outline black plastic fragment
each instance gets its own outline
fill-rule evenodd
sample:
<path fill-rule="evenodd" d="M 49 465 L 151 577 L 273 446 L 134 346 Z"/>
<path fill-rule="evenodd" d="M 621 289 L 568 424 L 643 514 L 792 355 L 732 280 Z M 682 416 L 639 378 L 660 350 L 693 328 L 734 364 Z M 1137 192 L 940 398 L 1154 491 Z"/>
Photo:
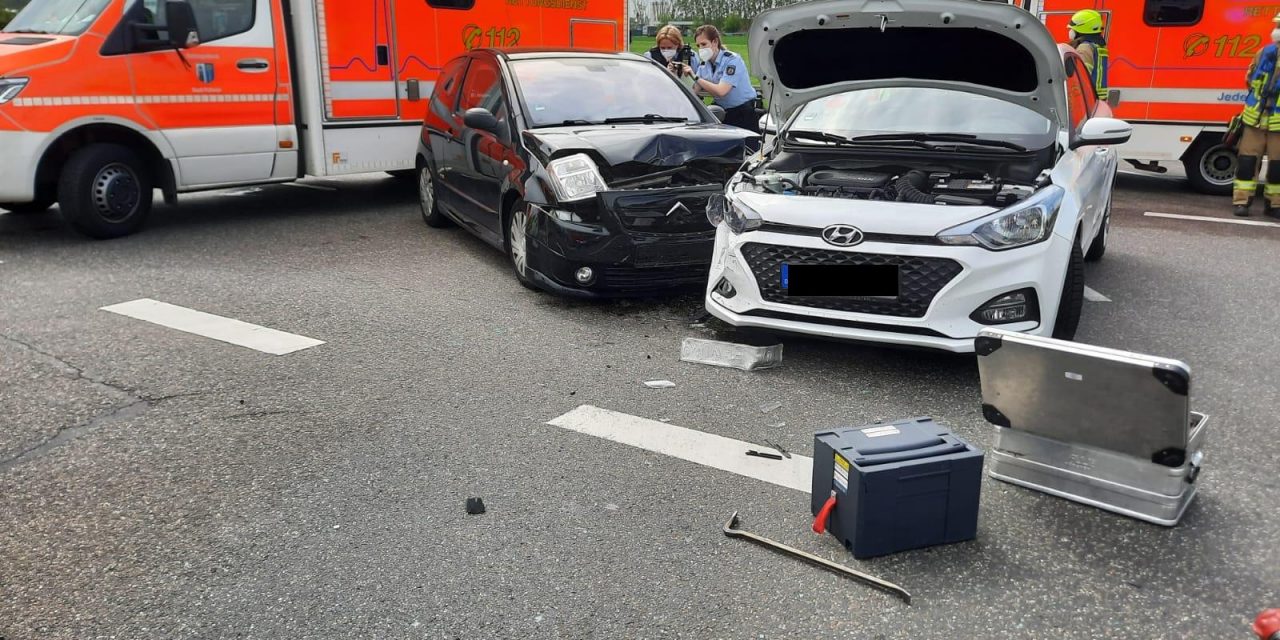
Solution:
<path fill-rule="evenodd" d="M 777 460 L 782 460 L 783 456 L 778 454 L 766 452 L 761 452 L 754 450 L 748 450 L 745 455 L 751 456 L 770 459 Z"/>
<path fill-rule="evenodd" d="M 466 499 L 466 510 L 467 514 L 472 515 L 485 514 L 486 509 L 482 498 L 478 497 Z"/>
<path fill-rule="evenodd" d="M 1001 427 L 1008 428 L 1012 426 L 1008 417 L 1006 416 L 994 406 L 989 404 L 982 404 L 982 410 L 984 418 L 990 423 Z"/>

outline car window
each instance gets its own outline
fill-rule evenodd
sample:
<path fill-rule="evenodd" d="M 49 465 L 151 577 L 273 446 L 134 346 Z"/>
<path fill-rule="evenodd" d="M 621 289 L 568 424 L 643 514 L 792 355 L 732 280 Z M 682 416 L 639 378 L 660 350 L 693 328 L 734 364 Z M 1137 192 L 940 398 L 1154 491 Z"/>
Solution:
<path fill-rule="evenodd" d="M 454 111 L 463 73 L 469 59 L 462 57 L 453 60 L 446 64 L 438 79 L 430 101 L 430 111 L 441 118 L 448 118 Z"/>
<path fill-rule="evenodd" d="M 1051 143 L 1052 124 L 1049 119 L 1030 109 L 1007 101 L 974 93 L 945 89 L 918 87 L 884 87 L 849 91 L 812 100 L 804 105 L 790 125 L 791 130 L 820 131 L 850 137 L 888 133 L 967 134 L 989 139 L 1008 139 L 1029 148 L 1042 148 Z"/>
<path fill-rule="evenodd" d="M 1083 122 L 1089 115 L 1089 108 L 1085 96 L 1087 91 L 1092 93 L 1092 89 L 1087 87 L 1089 76 L 1084 72 L 1084 68 L 1078 60 L 1073 59 L 1074 64 L 1067 65 L 1069 72 L 1066 81 L 1066 89 L 1068 100 L 1068 112 L 1072 134 L 1078 132 Z"/>
<path fill-rule="evenodd" d="M 251 29 L 254 24 L 255 0 L 188 0 L 195 14 L 197 29 L 201 43 L 205 43 L 243 33 Z M 166 0 L 142 0 L 143 11 L 142 22 L 162 26 L 166 25 Z"/>
<path fill-rule="evenodd" d="M 598 123 L 611 118 L 628 118 L 652 115 L 682 119 L 691 122 L 701 122 L 703 117 L 688 93 L 675 77 L 663 68 L 647 60 L 637 59 L 594 57 L 569 57 L 565 58 L 536 58 L 511 61 L 510 66 L 531 127 L 557 126 L 566 123 Z"/>
<path fill-rule="evenodd" d="M 1084 87 L 1082 94 L 1085 102 L 1085 111 L 1086 117 L 1092 117 L 1096 112 L 1098 99 L 1096 89 L 1094 85 L 1092 77 L 1081 59 L 1075 58 L 1073 62 L 1076 69 L 1075 76 L 1080 80 Z"/>
<path fill-rule="evenodd" d="M 79 35 L 85 32 L 97 19 L 105 8 L 110 4 L 110 0 L 47 0 L 28 4 L 5 28 L 4 32 L 21 32 L 69 35 Z"/>
<path fill-rule="evenodd" d="M 499 121 L 499 137 L 508 137 L 507 132 L 508 112 L 503 92 L 500 71 L 495 63 L 485 60 L 476 60 L 470 67 L 463 82 L 459 110 L 464 113 L 467 109 L 484 108 L 490 111 Z"/>
<path fill-rule="evenodd" d="M 1203 16 L 1205 0 L 1145 0 L 1144 13 L 1144 21 L 1151 26 L 1188 26 L 1198 24 Z"/>

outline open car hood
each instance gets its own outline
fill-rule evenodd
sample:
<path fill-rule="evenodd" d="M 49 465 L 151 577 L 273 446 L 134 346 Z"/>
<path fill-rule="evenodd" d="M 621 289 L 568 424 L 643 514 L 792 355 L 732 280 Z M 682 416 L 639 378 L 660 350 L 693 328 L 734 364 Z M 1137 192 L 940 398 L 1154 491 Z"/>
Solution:
<path fill-rule="evenodd" d="M 753 20 L 749 37 L 750 60 L 762 82 L 762 92 L 775 116 L 785 121 L 805 102 L 855 89 L 895 86 L 919 86 L 959 90 L 997 98 L 1032 109 L 1061 126 L 1067 119 L 1062 58 L 1051 34 L 1033 14 L 1011 5 L 975 0 L 818 0 L 766 11 Z"/>

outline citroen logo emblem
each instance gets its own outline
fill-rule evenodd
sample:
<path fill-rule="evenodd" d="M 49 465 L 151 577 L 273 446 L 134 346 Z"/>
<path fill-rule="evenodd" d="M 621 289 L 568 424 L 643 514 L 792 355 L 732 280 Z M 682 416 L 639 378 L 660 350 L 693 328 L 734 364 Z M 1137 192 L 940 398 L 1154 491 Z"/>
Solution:
<path fill-rule="evenodd" d="M 689 214 L 690 210 L 682 203 L 678 202 L 670 208 L 666 214 L 667 218 L 673 215 L 682 214 Z"/>
<path fill-rule="evenodd" d="M 842 247 L 852 246 L 860 243 L 864 240 L 863 232 L 854 226 L 842 224 L 836 224 L 824 228 L 821 234 L 823 239 L 829 244 Z"/>

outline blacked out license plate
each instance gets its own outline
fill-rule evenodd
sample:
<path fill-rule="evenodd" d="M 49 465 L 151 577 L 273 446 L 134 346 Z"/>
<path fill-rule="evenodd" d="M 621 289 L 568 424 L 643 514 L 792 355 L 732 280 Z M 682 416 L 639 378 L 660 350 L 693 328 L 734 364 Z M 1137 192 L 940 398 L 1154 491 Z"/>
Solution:
<path fill-rule="evenodd" d="M 781 285 L 788 296 L 865 297 L 885 297 L 896 298 L 899 294 L 899 267 L 892 265 L 819 265 L 782 263 L 781 268 Z"/>

